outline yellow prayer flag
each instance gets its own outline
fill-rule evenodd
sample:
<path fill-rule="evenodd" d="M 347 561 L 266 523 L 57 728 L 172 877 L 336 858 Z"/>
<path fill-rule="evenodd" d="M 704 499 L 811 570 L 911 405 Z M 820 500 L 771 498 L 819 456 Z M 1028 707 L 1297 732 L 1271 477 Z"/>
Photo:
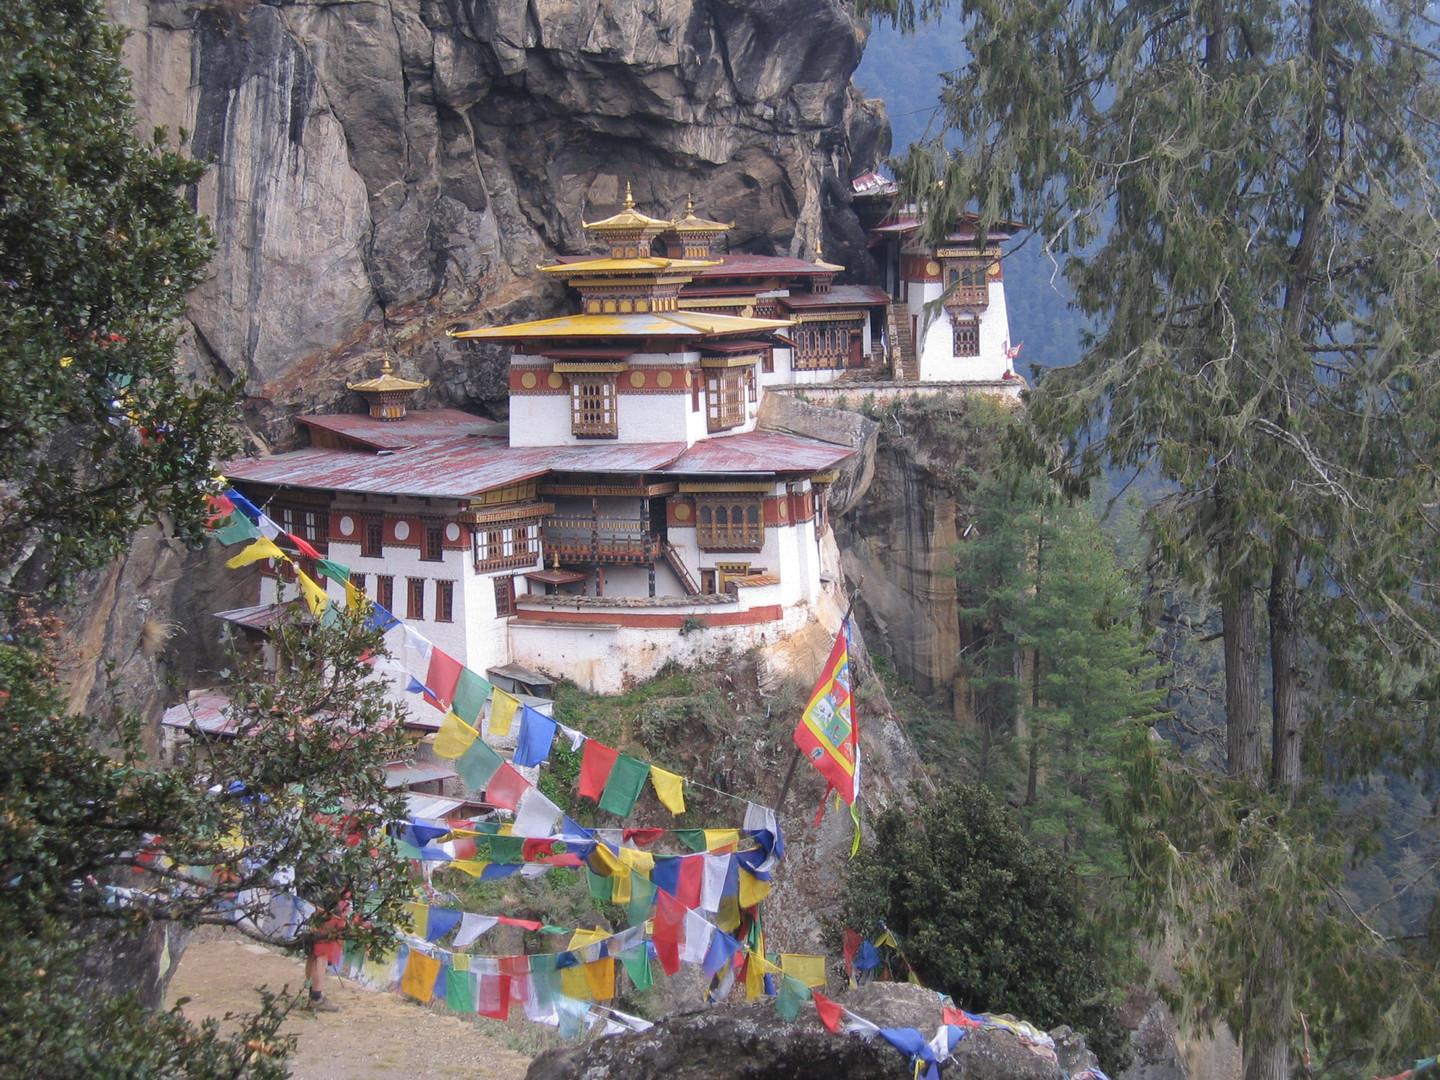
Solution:
<path fill-rule="evenodd" d="M 495 686 L 491 697 L 489 723 L 489 734 L 496 736 L 507 736 L 510 732 L 512 720 L 520 705 L 519 700 Z"/>
<path fill-rule="evenodd" d="M 604 843 L 596 843 L 593 849 L 590 861 L 590 869 L 601 876 L 611 877 L 623 874 L 628 878 L 628 866 L 622 862 Z"/>
<path fill-rule="evenodd" d="M 764 990 L 765 960 L 759 950 L 747 952 L 747 961 L 745 977 L 745 992 L 747 1001 L 753 1001 L 765 995 Z"/>
<path fill-rule="evenodd" d="M 226 562 L 226 567 L 233 569 L 267 558 L 277 558 L 288 561 L 288 557 L 274 542 L 265 537 L 260 537 Z"/>
<path fill-rule="evenodd" d="M 347 580 L 344 584 L 348 611 L 357 612 L 369 601 L 363 591 Z"/>
<path fill-rule="evenodd" d="M 297 577 L 301 590 L 311 614 L 316 615 L 322 615 L 329 606 L 329 598 L 324 588 L 301 571 L 297 571 Z"/>
<path fill-rule="evenodd" d="M 744 908 L 749 908 L 760 902 L 770 893 L 771 883 L 758 878 L 742 867 L 739 871 L 739 907 Z"/>
<path fill-rule="evenodd" d="M 649 852 L 637 849 L 621 847 L 618 853 L 621 861 L 645 878 L 649 878 L 655 864 L 654 856 Z"/>
<path fill-rule="evenodd" d="M 600 941 L 610 936 L 610 932 L 597 927 L 592 930 L 577 928 L 573 933 L 566 951 L 575 950 Z"/>
<path fill-rule="evenodd" d="M 683 777 L 651 765 L 650 778 L 658 799 L 672 814 L 679 815 L 686 812 L 683 789 L 684 785 Z"/>
<path fill-rule="evenodd" d="M 707 851 L 715 851 L 719 849 L 736 845 L 739 841 L 739 829 L 704 829 L 704 833 Z"/>
<path fill-rule="evenodd" d="M 432 999 L 434 987 L 441 968 L 440 961 L 411 949 L 401 983 L 401 991 L 424 1004 Z"/>
<path fill-rule="evenodd" d="M 894 937 L 890 930 L 887 929 L 882 935 L 876 939 L 875 944 L 877 947 L 884 946 L 888 946 L 899 949 L 898 941 Z"/>
<path fill-rule="evenodd" d="M 614 959 L 608 957 L 583 965 L 588 982 L 590 993 L 594 1000 L 603 1001 L 613 999 L 615 982 Z"/>
<path fill-rule="evenodd" d="M 448 866 L 459 870 L 476 879 L 480 877 L 486 866 L 490 865 L 489 861 L 485 860 L 471 859 L 473 860 L 452 860 Z"/>
<path fill-rule="evenodd" d="M 363 960 L 361 969 L 364 976 L 377 986 L 387 988 L 393 983 L 396 954 L 398 950 L 390 949 L 377 959 L 373 959 L 367 954 Z"/>
<path fill-rule="evenodd" d="M 455 970 L 460 971 L 470 971 L 471 959 L 470 955 L 463 953 L 454 953 L 452 956 L 452 963 Z"/>
<path fill-rule="evenodd" d="M 908 975 L 908 981 L 917 986 L 923 986 L 923 985 L 915 972 L 911 970 Z"/>
<path fill-rule="evenodd" d="M 433 750 L 437 757 L 448 759 L 459 758 L 474 742 L 480 733 L 451 711 L 444 718 L 434 739 Z"/>
<path fill-rule="evenodd" d="M 412 922 L 412 932 L 419 937 L 425 937 L 428 928 L 429 904 L 411 901 L 403 905 L 405 911 L 410 915 Z"/>
<path fill-rule="evenodd" d="M 738 929 L 741 921 L 741 913 L 737 895 L 721 897 L 718 911 L 715 916 L 714 921 L 717 928 L 731 934 Z"/>
<path fill-rule="evenodd" d="M 631 873 L 627 870 L 616 874 L 611 878 L 611 903 L 618 905 L 624 905 L 630 902 L 632 893 L 631 878 Z"/>
<path fill-rule="evenodd" d="M 790 954 L 782 953 L 780 957 L 782 971 L 812 988 L 823 988 L 826 984 L 825 957 L 802 954 Z"/>
<path fill-rule="evenodd" d="M 585 965 L 575 965 L 560 969 L 561 983 L 561 991 L 564 996 L 578 1000 L 590 1000 L 591 996 L 590 984 Z"/>

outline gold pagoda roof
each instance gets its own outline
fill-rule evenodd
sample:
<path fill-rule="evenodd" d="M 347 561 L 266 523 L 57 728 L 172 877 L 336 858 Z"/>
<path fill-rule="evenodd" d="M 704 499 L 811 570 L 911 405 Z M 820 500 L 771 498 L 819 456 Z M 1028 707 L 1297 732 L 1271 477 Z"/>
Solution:
<path fill-rule="evenodd" d="M 430 384 L 429 379 L 419 382 L 402 379 L 394 375 L 390 360 L 387 356 L 383 362 L 381 374 L 377 377 L 357 383 L 346 382 L 347 390 L 363 393 L 379 393 L 413 391 L 427 388 Z"/>
<path fill-rule="evenodd" d="M 734 222 L 728 223 L 722 223 L 698 217 L 694 214 L 693 200 L 687 197 L 686 216 L 670 223 L 668 231 L 679 233 L 717 233 L 727 231 L 734 226 Z"/>
<path fill-rule="evenodd" d="M 457 338 L 489 340 L 515 340 L 575 337 L 661 337 L 684 338 L 721 334 L 752 333 L 786 329 L 792 325 L 791 320 L 750 318 L 685 310 L 671 312 L 604 314 L 579 314 L 523 323 L 454 332 L 450 335 Z"/>
<path fill-rule="evenodd" d="M 635 202 L 631 190 L 631 184 L 627 181 L 625 198 L 621 212 L 608 218 L 593 222 L 582 222 L 582 226 L 587 229 L 600 232 L 642 230 L 659 230 L 670 226 L 670 221 L 650 217 L 635 210 Z"/>
<path fill-rule="evenodd" d="M 608 273 L 643 273 L 647 274 L 682 273 L 720 265 L 719 261 L 709 260 L 679 259 L 651 256 L 618 259 L 606 256 L 599 256 L 581 261 L 538 266 L 539 271 L 556 275 Z"/>

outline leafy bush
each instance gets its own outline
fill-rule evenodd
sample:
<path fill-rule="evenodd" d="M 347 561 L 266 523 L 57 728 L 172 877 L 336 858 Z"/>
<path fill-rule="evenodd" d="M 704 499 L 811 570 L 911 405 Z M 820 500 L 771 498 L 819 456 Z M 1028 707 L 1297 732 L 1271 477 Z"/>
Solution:
<path fill-rule="evenodd" d="M 1009 1013 L 1048 1029 L 1063 1023 L 1083 1033 L 1108 1070 L 1117 1071 L 1127 1062 L 1128 1049 L 1115 1012 L 1114 989 L 1101 968 L 1096 942 L 1085 915 L 1077 878 L 1061 855 L 1024 837 L 990 793 L 979 786 L 953 785 L 910 810 L 893 808 L 876 821 L 875 838 L 850 865 L 842 902 L 844 923 L 874 938 L 882 921 L 900 938 L 904 954 L 924 984 L 951 996 L 958 1004 L 973 1011 Z"/>

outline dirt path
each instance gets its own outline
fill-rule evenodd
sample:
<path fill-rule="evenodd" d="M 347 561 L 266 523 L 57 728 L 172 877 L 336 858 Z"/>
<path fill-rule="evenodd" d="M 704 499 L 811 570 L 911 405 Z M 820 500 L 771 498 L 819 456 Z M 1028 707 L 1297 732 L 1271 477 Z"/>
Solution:
<path fill-rule="evenodd" d="M 294 1011 L 282 1031 L 298 1035 L 297 1050 L 290 1060 L 294 1080 L 522 1080 L 530 1061 L 460 1018 L 421 1007 L 397 995 L 373 991 L 332 975 L 326 982 L 326 996 L 342 1007 L 340 1012 L 312 1014 Z M 170 986 L 170 1000 L 190 999 L 183 1012 L 192 1020 L 256 1011 L 255 988 L 266 986 L 277 992 L 287 984 L 294 992 L 304 981 L 303 962 L 235 937 L 192 943 L 187 949 Z"/>

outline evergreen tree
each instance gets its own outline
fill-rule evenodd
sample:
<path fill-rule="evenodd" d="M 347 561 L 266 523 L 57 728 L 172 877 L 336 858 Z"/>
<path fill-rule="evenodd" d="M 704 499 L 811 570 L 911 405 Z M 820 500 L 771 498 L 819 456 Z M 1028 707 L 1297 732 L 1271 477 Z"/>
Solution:
<path fill-rule="evenodd" d="M 1039 0 L 1004 5 L 958 0 L 953 9 L 973 64 L 950 80 L 944 100 L 948 128 L 966 140 L 960 153 L 914 152 L 906 164 L 906 190 L 924 203 L 935 232 L 962 209 L 1034 222 L 1046 246 L 1072 256 L 1065 267 L 1079 307 L 1098 327 L 1080 365 L 1046 375 L 1030 399 L 1038 459 L 1055 439 L 1063 449 L 1049 464 L 1081 487 L 1103 467 L 1155 471 L 1172 490 L 1150 516 L 1157 570 L 1180 577 L 1218 602 L 1223 632 L 1228 786 L 1155 757 L 1133 775 L 1128 836 L 1143 890 L 1196 945 L 1185 985 L 1193 1016 L 1226 1019 L 1243 1041 L 1247 1080 L 1288 1077 L 1304 1014 L 1332 1022 L 1321 1040 L 1386 1049 L 1413 1045 L 1435 999 L 1427 975 L 1335 901 L 1349 836 L 1305 788 L 1305 763 L 1345 769 L 1398 761 L 1411 768 L 1432 750 L 1434 683 L 1434 465 L 1440 422 L 1435 344 L 1440 305 L 1440 56 L 1434 19 L 1416 0 L 1114 4 Z M 871 4 L 908 24 L 943 5 L 879 0 Z M 1391 1010 L 1376 1015 L 1372 970 L 1394 976 Z M 1262 656 L 1268 640 L 1271 681 L 1266 725 Z M 1326 740 L 1306 753 L 1305 732 Z"/>

